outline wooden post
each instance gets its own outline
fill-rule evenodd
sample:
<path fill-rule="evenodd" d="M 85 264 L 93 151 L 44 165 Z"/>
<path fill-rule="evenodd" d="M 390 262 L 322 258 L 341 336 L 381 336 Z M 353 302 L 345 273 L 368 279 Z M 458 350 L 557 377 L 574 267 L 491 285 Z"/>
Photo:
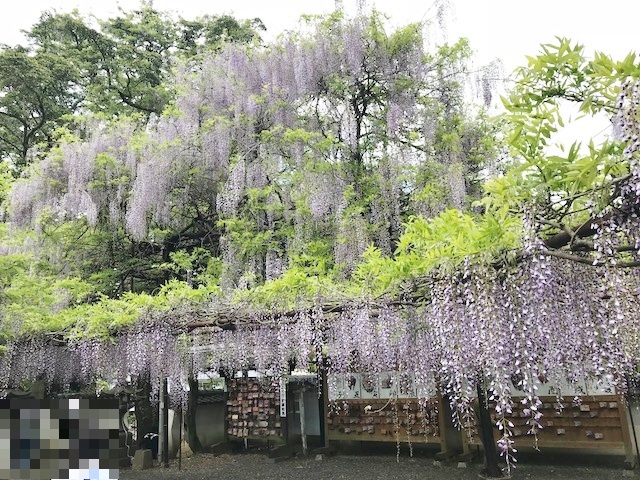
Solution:
<path fill-rule="evenodd" d="M 167 387 L 167 379 L 165 376 L 162 380 L 160 391 L 160 410 L 162 412 L 162 421 L 159 426 L 159 429 L 162 433 L 158 439 L 158 446 L 162 441 L 162 454 L 158 448 L 158 455 L 161 460 L 163 468 L 169 468 L 169 395 Z"/>
<path fill-rule="evenodd" d="M 165 441 L 164 431 L 166 410 L 165 409 L 165 391 L 166 385 L 164 377 L 161 377 L 160 381 L 159 404 L 159 411 L 158 452 L 158 459 L 161 463 L 164 456 L 164 452 L 167 448 Z"/>
<path fill-rule="evenodd" d="M 180 409 L 180 424 L 179 435 L 178 456 L 178 469 L 180 472 L 181 468 L 182 449 L 183 435 L 183 423 L 184 425 L 183 408 L 181 404 Z"/>
<path fill-rule="evenodd" d="M 323 364 L 321 368 L 321 406 L 320 410 L 321 414 L 321 432 L 325 448 L 329 448 L 330 445 L 329 440 L 329 433 L 327 427 L 327 423 L 329 412 L 329 404 L 328 387 L 326 363 L 323 359 Z"/>
<path fill-rule="evenodd" d="M 306 424 L 305 418 L 304 399 L 304 387 L 301 387 L 299 394 L 299 404 L 300 426 L 302 446 L 302 450 L 303 456 L 307 456 L 307 447 Z"/>
<path fill-rule="evenodd" d="M 630 398 L 625 398 L 621 395 L 618 400 L 618 405 L 621 423 L 622 435 L 625 451 L 625 468 L 631 470 L 635 468 L 638 458 L 636 455 L 638 452 L 638 447 L 634 421 L 630 402 Z M 630 426 L 633 433 L 633 444 L 632 442 L 631 433 L 629 428 Z M 633 447 L 635 443 L 635 452 Z M 625 404 L 627 408 L 625 410 Z"/>
<path fill-rule="evenodd" d="M 459 453 L 456 448 L 456 443 L 460 436 L 459 430 L 455 429 L 452 424 L 450 407 L 447 400 L 440 392 L 438 395 L 438 417 L 440 444 L 440 452 L 436 453 L 435 460 L 446 460 L 454 456 Z"/>

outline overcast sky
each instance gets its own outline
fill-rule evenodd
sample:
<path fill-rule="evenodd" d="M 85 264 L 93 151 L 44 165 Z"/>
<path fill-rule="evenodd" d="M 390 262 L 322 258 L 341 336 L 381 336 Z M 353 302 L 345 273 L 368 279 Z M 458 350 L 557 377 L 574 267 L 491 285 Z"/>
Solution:
<path fill-rule="evenodd" d="M 537 54 L 540 43 L 551 43 L 555 36 L 564 36 L 581 42 L 590 50 L 599 50 L 619 57 L 633 50 L 640 51 L 640 2 L 636 0 L 611 0 L 607 2 L 591 2 L 584 0 L 536 0 L 532 2 L 521 2 L 514 0 L 450 0 L 448 37 L 453 40 L 461 36 L 467 36 L 477 54 L 477 62 L 484 63 L 499 57 L 508 72 L 525 61 L 524 56 Z M 335 0 L 154 0 L 155 9 L 178 12 L 187 19 L 207 13 L 216 14 L 228 13 L 240 18 L 261 18 L 267 27 L 270 35 L 275 35 L 285 29 L 294 28 L 301 14 L 331 12 L 335 6 Z M 0 43 L 13 45 L 22 41 L 20 30 L 30 28 L 43 10 L 54 9 L 65 12 L 77 7 L 83 13 L 92 13 L 102 19 L 116 13 L 118 4 L 128 11 L 139 5 L 138 1 L 111 0 L 20 0 L 6 5 L 0 18 Z M 433 0 L 365 0 L 368 7 L 374 6 L 391 17 L 392 23 L 397 26 L 434 15 Z M 347 13 L 354 12 L 357 0 L 342 0 Z"/>
<path fill-rule="evenodd" d="M 476 54 L 474 62 L 479 67 L 498 59 L 502 62 L 504 74 L 508 74 L 519 65 L 526 65 L 526 55 L 537 55 L 541 43 L 553 43 L 556 36 L 567 37 L 584 45 L 589 53 L 595 50 L 609 54 L 618 59 L 632 51 L 640 53 L 640 0 L 615 0 L 597 2 L 584 0 L 537 0 L 530 2 L 511 0 L 448 0 L 446 37 L 451 42 L 462 36 L 468 37 Z M 335 9 L 335 0 L 154 0 L 153 5 L 157 10 L 170 11 L 189 19 L 205 14 L 230 14 L 238 18 L 261 18 L 267 28 L 267 40 L 287 29 L 295 29 L 301 14 L 329 13 Z M 18 0 L 5 7 L 0 18 L 0 43 L 12 45 L 24 42 L 20 30 L 29 29 L 37 21 L 42 11 L 54 9 L 60 12 L 68 12 L 75 8 L 84 14 L 91 14 L 103 19 L 116 15 L 118 6 L 128 11 L 140 5 L 138 0 Z M 374 7 L 389 16 L 393 26 L 401 26 L 411 22 L 435 17 L 434 0 L 341 0 L 348 15 L 355 13 L 357 4 L 364 3 L 367 8 Z M 555 137 L 564 144 L 575 140 L 584 141 L 591 137 L 599 138 L 609 131 L 610 121 L 603 116 L 598 120 L 583 120 L 569 125 Z"/>

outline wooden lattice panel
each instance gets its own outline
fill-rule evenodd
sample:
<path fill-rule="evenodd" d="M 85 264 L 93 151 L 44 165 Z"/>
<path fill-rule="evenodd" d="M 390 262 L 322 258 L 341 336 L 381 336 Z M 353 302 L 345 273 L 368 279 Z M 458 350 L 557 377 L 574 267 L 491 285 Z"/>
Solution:
<path fill-rule="evenodd" d="M 228 382 L 227 418 L 227 433 L 229 437 L 249 438 L 282 437 L 282 424 L 279 412 L 279 406 L 280 400 L 278 387 L 251 379 L 233 379 Z"/>
<path fill-rule="evenodd" d="M 397 402 L 377 399 L 337 400 L 329 409 L 327 424 L 328 435 L 330 440 L 346 440 L 396 442 L 397 438 L 401 441 L 405 441 L 429 443 L 440 443 L 440 430 L 438 401 L 434 399 L 428 402 L 422 408 L 418 403 L 418 399 L 397 399 Z"/>
<path fill-rule="evenodd" d="M 563 401 L 560 410 L 556 396 L 540 397 L 543 404 L 539 410 L 544 414 L 540 421 L 543 427 L 538 433 L 538 445 L 541 449 L 545 447 L 564 448 L 601 448 L 625 450 L 629 448 L 629 433 L 624 402 L 620 397 L 613 395 L 598 395 L 594 396 L 583 396 L 580 403 L 574 404 L 570 401 Z M 534 441 L 533 435 L 527 434 L 530 428 L 527 424 L 528 417 L 523 413 L 523 406 L 519 398 L 514 398 L 514 414 L 509 418 L 514 425 L 512 429 L 517 446 L 532 446 Z M 474 435 L 471 444 L 481 443 L 478 435 Z M 497 440 L 500 436 L 498 429 L 494 427 L 494 435 Z M 495 425 L 495 415 L 492 411 L 492 420 Z"/>

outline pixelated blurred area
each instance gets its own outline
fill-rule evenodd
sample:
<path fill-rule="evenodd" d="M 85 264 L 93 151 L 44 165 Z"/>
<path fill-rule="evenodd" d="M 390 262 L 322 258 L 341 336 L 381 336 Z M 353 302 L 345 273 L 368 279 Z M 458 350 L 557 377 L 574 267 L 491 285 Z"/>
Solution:
<path fill-rule="evenodd" d="M 40 399 L 15 397 L 0 400 L 0 480 L 45 480 L 78 478 L 83 479 L 109 479 L 118 478 L 120 440 L 119 399 Z"/>

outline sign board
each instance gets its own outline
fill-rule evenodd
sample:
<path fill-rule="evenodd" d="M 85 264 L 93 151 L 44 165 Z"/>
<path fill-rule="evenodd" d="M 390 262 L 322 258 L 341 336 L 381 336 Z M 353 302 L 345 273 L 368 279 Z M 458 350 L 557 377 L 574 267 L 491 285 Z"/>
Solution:
<path fill-rule="evenodd" d="M 280 400 L 280 417 L 285 418 L 287 415 L 287 405 L 286 401 L 287 391 L 287 378 L 280 378 L 280 392 L 279 396 Z"/>

